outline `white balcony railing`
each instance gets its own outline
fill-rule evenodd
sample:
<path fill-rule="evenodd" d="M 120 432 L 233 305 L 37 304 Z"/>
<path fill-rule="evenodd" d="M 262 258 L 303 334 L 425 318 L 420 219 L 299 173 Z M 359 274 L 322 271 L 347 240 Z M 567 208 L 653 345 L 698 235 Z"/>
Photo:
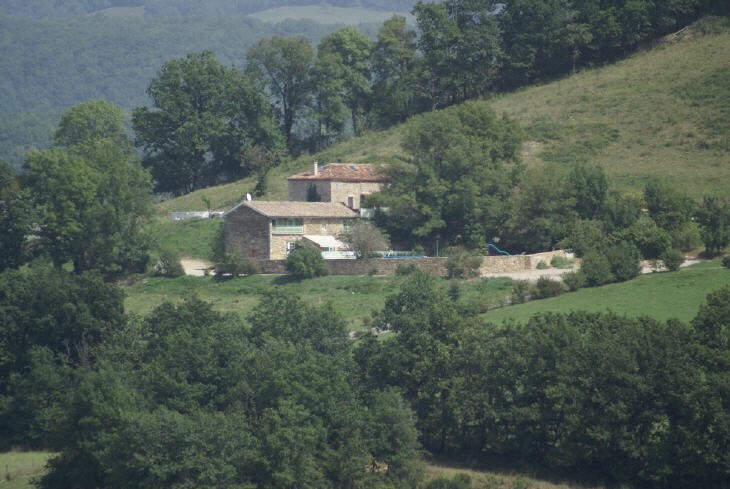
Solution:
<path fill-rule="evenodd" d="M 272 226 L 272 234 L 303 234 L 304 230 L 304 225 L 300 226 Z"/>

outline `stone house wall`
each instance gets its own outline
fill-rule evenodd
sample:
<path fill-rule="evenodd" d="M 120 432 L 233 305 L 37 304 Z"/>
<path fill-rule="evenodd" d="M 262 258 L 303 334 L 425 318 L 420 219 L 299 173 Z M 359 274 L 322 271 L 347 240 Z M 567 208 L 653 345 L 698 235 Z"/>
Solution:
<path fill-rule="evenodd" d="M 272 260 L 282 260 L 286 258 L 286 250 L 288 242 L 295 242 L 301 240 L 304 235 L 328 235 L 336 237 L 342 233 L 343 227 L 343 218 L 304 218 L 303 223 L 303 233 L 289 234 L 271 234 L 269 249 L 269 258 Z"/>
<path fill-rule="evenodd" d="M 288 201 L 295 201 L 304 202 L 308 200 L 309 189 L 311 186 L 315 186 L 322 202 L 331 202 L 331 192 L 330 181 L 320 180 L 288 180 Z"/>
<path fill-rule="evenodd" d="M 399 265 L 408 265 L 413 264 L 423 270 L 436 275 L 443 276 L 447 275 L 446 263 L 447 257 L 431 257 L 427 258 L 376 259 L 360 260 L 324 260 L 330 275 L 366 275 L 374 273 L 376 275 L 393 275 Z M 563 250 L 530 255 L 492 256 L 485 256 L 479 270 L 480 274 L 517 272 L 536 268 L 538 263 L 542 261 L 549 265 L 553 256 L 567 257 Z M 261 273 L 285 274 L 284 260 L 274 260 L 266 262 L 258 262 Z"/>
<path fill-rule="evenodd" d="M 383 186 L 383 182 L 347 182 L 323 180 L 288 180 L 288 197 L 290 201 L 307 201 L 308 194 L 310 186 L 315 185 L 322 202 L 341 202 L 348 206 L 348 197 L 352 197 L 353 203 L 352 208 L 357 209 L 361 208 L 360 195 L 368 195 L 380 191 Z"/>
<path fill-rule="evenodd" d="M 270 220 L 266 217 L 253 211 L 245 206 L 242 207 L 227 215 L 224 221 L 223 234 L 226 251 L 236 253 L 248 260 L 270 260 L 269 244 L 270 226 Z"/>

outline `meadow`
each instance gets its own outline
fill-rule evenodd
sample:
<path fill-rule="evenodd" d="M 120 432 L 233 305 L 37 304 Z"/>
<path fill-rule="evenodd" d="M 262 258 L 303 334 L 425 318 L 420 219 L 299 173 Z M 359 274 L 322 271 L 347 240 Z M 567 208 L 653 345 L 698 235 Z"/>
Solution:
<path fill-rule="evenodd" d="M 318 5 L 278 7 L 257 12 L 248 16 L 267 23 L 280 23 L 291 19 L 300 20 L 307 20 L 322 24 L 333 24 L 356 25 L 366 23 L 374 23 L 381 24 L 394 15 L 404 16 L 411 25 L 416 23 L 413 15 L 403 12 L 388 12 L 370 9 L 352 7 L 348 8 L 322 4 Z"/>
<path fill-rule="evenodd" d="M 4 489 L 32 489 L 32 480 L 42 474 L 47 461 L 51 454 L 47 452 L 25 452 L 9 451 L 11 452 L 0 453 L 0 469 L 2 472 L 2 477 L 0 480 L 0 486 Z"/>
<path fill-rule="evenodd" d="M 661 321 L 672 319 L 677 319 L 688 322 L 696 315 L 698 308 L 704 301 L 707 294 L 724 286 L 730 286 L 730 270 L 723 268 L 717 260 L 700 263 L 674 272 L 665 272 L 642 275 L 630 281 L 591 288 L 585 288 L 550 299 L 538 300 L 489 311 L 483 316 L 487 321 L 499 324 L 505 320 L 512 320 L 523 323 L 535 314 L 548 312 L 567 313 L 574 311 L 603 312 L 609 311 L 620 315 L 633 316 L 648 316 Z"/>
<path fill-rule="evenodd" d="M 619 315 L 634 316 L 649 316 L 662 321 L 674 318 L 686 321 L 693 319 L 708 293 L 730 284 L 730 272 L 714 260 L 687 267 L 677 272 L 656 273 L 640 276 L 630 281 L 593 288 L 585 288 L 550 299 L 536 300 L 521 304 L 509 305 L 513 280 L 509 278 L 488 278 L 461 280 L 444 280 L 444 285 L 463 309 L 480 314 L 483 320 L 499 325 L 506 320 L 525 322 L 533 315 L 546 312 L 566 313 L 579 310 L 598 312 L 611 311 Z M 364 276 L 328 276 L 298 281 L 283 275 L 254 275 L 231 280 L 218 281 L 211 277 L 145 278 L 126 286 L 126 312 L 146 314 L 163 301 L 175 302 L 193 294 L 212 303 L 217 311 L 234 313 L 245 319 L 256 305 L 269 293 L 277 289 L 300 297 L 307 303 L 315 305 L 330 303 L 344 318 L 351 332 L 366 329 L 370 326 L 372 314 L 382 309 L 387 297 L 398 291 L 404 277 Z"/>

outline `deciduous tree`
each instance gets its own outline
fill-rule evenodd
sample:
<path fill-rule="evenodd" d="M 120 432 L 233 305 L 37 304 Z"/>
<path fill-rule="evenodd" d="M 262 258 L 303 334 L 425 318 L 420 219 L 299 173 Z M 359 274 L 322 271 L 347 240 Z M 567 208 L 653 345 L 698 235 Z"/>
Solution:
<path fill-rule="evenodd" d="M 247 175 L 251 169 L 242 165 L 247 150 L 257 144 L 272 150 L 280 144 L 281 138 L 269 113 L 269 106 L 262 93 L 258 92 L 249 79 L 236 70 L 220 65 L 211 52 L 205 51 L 167 62 L 153 79 L 147 91 L 154 108 L 144 107 L 133 111 L 133 124 L 138 144 L 145 149 L 144 165 L 150 168 L 158 192 L 186 193 L 215 182 L 221 177 L 235 178 Z"/>
<path fill-rule="evenodd" d="M 291 38 L 280 36 L 275 36 L 269 39 L 262 39 L 252 46 L 247 53 L 248 69 L 257 72 L 267 80 L 270 92 L 276 101 L 275 106 L 278 112 L 287 146 L 291 152 L 293 148 L 292 129 L 304 107 L 310 102 L 312 81 L 310 76 L 314 60 L 314 51 L 308 39 L 303 37 Z"/>

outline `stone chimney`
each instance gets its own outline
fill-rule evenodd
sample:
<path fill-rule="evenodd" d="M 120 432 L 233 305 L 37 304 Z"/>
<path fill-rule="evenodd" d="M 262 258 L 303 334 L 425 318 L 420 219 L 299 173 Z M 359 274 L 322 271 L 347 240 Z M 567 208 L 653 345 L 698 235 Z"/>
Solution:
<path fill-rule="evenodd" d="M 313 161 L 312 168 L 312 175 L 315 176 L 318 174 L 318 161 Z"/>

